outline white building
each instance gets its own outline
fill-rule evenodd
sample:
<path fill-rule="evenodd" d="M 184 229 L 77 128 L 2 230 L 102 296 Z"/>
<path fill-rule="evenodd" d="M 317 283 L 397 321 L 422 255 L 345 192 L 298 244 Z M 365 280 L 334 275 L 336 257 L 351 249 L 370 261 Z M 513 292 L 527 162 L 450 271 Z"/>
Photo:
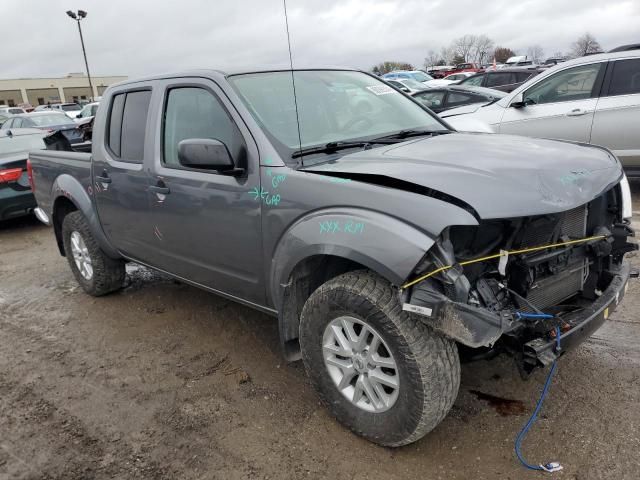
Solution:
<path fill-rule="evenodd" d="M 83 73 L 72 73 L 63 78 L 44 78 L 0 79 L 0 105 L 7 105 L 14 106 L 25 103 L 35 106 L 50 103 L 87 101 L 100 96 L 109 85 L 128 79 L 126 76 L 105 76 L 91 77 L 94 92 L 90 91 L 87 75 Z"/>

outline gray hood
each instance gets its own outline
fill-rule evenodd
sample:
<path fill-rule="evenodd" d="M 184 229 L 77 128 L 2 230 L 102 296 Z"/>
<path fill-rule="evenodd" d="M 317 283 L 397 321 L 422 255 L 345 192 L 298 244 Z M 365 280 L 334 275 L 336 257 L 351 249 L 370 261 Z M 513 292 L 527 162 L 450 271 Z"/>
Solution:
<path fill-rule="evenodd" d="M 395 180 L 386 186 L 415 185 L 434 190 L 431 194 L 437 197 L 439 192 L 470 205 L 482 219 L 516 217 L 561 212 L 587 203 L 618 182 L 622 176 L 622 169 L 618 161 L 605 149 L 588 145 L 507 135 L 453 133 L 445 135 L 423 138 L 386 147 L 377 148 L 343 156 L 331 163 L 305 168 L 305 170 L 340 175 L 363 181 L 385 185 L 385 178 Z"/>

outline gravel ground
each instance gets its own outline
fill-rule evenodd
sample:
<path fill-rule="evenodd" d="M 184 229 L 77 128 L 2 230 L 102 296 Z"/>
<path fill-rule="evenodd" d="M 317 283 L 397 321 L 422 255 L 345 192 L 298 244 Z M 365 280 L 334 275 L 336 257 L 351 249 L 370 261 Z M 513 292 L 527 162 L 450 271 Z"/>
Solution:
<path fill-rule="evenodd" d="M 129 269 L 128 286 L 121 292 L 95 300 L 81 292 L 64 259 L 58 255 L 52 231 L 31 218 L 0 224 L 0 479 L 243 479 L 248 478 L 435 479 L 541 479 L 541 474 L 522 470 L 513 454 L 513 439 L 534 406 L 546 373 L 540 370 L 527 382 L 521 381 L 513 363 L 507 357 L 463 366 L 459 398 L 445 421 L 421 441 L 400 449 L 385 449 L 366 442 L 343 429 L 321 408 L 300 364 L 286 365 L 280 356 L 276 322 L 272 318 L 134 266 Z M 524 450 L 531 461 L 559 460 L 566 469 L 547 478 L 580 479 L 636 479 L 640 477 L 640 322 L 640 285 L 633 283 L 623 304 L 590 340 L 563 358 L 542 415 L 525 442 Z M 640 229 L 640 183 L 633 187 L 636 227 Z M 482 393 L 514 401 L 489 402 Z"/>

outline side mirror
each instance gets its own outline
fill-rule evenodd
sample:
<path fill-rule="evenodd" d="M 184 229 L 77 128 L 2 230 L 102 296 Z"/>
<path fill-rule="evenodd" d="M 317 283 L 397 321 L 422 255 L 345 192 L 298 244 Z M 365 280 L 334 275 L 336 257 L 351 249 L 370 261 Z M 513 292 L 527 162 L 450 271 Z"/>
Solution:
<path fill-rule="evenodd" d="M 409 93 L 412 91 L 407 87 L 402 87 L 400 88 L 403 92 L 407 93 Z"/>
<path fill-rule="evenodd" d="M 519 94 L 515 95 L 510 104 L 510 107 L 517 108 L 522 108 L 526 106 L 524 99 L 523 93 L 517 93 Z"/>
<path fill-rule="evenodd" d="M 82 114 L 80 113 L 78 113 L 75 118 L 82 118 Z"/>
<path fill-rule="evenodd" d="M 186 139 L 179 142 L 178 147 L 178 158 L 181 165 L 190 168 L 210 170 L 215 170 L 225 174 L 231 174 L 236 175 L 245 171 L 241 168 L 236 168 L 231 155 L 225 144 L 218 140 L 208 139 Z"/>

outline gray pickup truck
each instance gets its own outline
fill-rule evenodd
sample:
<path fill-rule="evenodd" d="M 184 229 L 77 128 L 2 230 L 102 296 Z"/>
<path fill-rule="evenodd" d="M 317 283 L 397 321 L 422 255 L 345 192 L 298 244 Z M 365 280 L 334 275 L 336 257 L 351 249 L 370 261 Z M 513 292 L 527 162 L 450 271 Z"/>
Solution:
<path fill-rule="evenodd" d="M 41 221 L 52 226 L 59 248 L 85 292 L 97 296 L 120 289 L 125 278 L 125 262 L 133 261 L 277 317 L 284 354 L 288 360 L 302 359 L 318 394 L 336 418 L 359 435 L 385 446 L 401 446 L 421 438 L 444 418 L 456 398 L 460 379 L 460 359 L 486 358 L 504 352 L 514 357 L 524 377 L 536 367 L 547 365 L 599 328 L 623 297 L 631 272 L 624 253 L 636 249 L 630 238 L 631 196 L 619 161 L 606 149 L 580 144 L 511 136 L 457 133 L 424 106 L 372 75 L 345 68 L 230 73 L 200 71 L 128 81 L 107 89 L 93 124 L 92 154 L 49 150 L 31 153 L 29 167 Z M 560 327 L 562 350 L 557 349 L 554 334 Z"/>

